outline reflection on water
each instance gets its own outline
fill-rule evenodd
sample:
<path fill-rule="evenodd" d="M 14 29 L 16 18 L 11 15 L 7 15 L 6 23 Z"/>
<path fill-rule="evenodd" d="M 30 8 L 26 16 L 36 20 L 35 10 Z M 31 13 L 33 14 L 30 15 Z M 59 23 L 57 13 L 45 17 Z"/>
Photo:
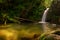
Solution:
<path fill-rule="evenodd" d="M 7 27 L 9 28 L 1 29 L 1 25 L 0 28 L 0 39 L 4 40 L 5 40 L 6 37 L 6 40 L 21 40 L 21 38 L 29 39 L 32 40 L 36 40 L 34 39 L 39 40 L 37 39 L 40 35 L 41 34 L 45 32 L 50 32 L 57 29 L 56 26 L 56 24 L 51 24 L 47 23 L 43 24 L 42 23 L 39 23 L 35 24 L 29 24 L 25 25 L 21 24 L 23 25 L 18 24 L 20 25 L 16 24 L 8 24 L 11 25 Z M 6 24 L 6 26 L 7 26 L 7 25 Z M 35 35 L 37 36 L 34 36 Z M 18 37 L 19 37 L 19 38 L 18 39 Z M 36 37 L 36 38 L 35 39 L 35 37 Z M 5 39 L 3 39 L 3 38 L 4 38 Z"/>

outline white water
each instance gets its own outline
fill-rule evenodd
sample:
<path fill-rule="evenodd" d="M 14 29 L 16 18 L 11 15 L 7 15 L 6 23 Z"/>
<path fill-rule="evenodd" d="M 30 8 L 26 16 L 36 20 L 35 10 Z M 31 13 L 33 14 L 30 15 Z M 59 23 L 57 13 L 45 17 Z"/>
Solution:
<path fill-rule="evenodd" d="M 47 8 L 44 12 L 42 18 L 42 20 L 38 23 L 42 23 L 43 31 L 44 32 L 48 32 L 49 30 L 48 25 L 45 20 L 46 20 L 46 17 L 49 10 L 49 8 Z"/>
<path fill-rule="evenodd" d="M 47 8 L 44 12 L 42 18 L 42 20 L 38 23 L 45 23 L 46 18 L 49 8 Z"/>

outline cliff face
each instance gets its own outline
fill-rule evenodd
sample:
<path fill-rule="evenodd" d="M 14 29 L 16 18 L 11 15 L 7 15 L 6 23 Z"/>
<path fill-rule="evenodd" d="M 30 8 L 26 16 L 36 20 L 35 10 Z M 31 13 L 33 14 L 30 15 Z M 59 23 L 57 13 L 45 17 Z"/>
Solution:
<path fill-rule="evenodd" d="M 47 21 L 52 23 L 59 24 L 60 24 L 60 1 L 58 0 L 54 0 L 52 3 L 52 4 L 48 13 L 49 16 L 47 16 Z"/>

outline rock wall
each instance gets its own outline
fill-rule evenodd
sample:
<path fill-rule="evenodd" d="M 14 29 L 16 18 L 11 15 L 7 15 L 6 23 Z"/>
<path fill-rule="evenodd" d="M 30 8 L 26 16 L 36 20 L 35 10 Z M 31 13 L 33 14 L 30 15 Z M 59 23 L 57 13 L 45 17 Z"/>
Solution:
<path fill-rule="evenodd" d="M 58 24 L 60 24 L 60 0 L 54 0 L 52 3 L 52 4 L 48 13 L 49 16 L 47 16 L 47 21 L 51 23 Z"/>

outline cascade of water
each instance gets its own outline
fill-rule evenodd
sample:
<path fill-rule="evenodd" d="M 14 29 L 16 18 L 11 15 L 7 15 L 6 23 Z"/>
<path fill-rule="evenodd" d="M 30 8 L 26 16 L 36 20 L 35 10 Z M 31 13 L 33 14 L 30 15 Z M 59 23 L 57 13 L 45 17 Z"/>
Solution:
<path fill-rule="evenodd" d="M 45 23 L 46 18 L 48 10 L 50 9 L 48 7 L 44 12 L 42 18 L 42 20 L 38 23 Z"/>
<path fill-rule="evenodd" d="M 45 22 L 47 14 L 47 13 L 49 10 L 49 8 L 47 8 L 44 12 L 42 18 L 42 20 L 38 23 L 41 23 L 43 28 L 43 32 L 45 32 L 49 31 L 49 28 L 47 26 L 49 25 Z"/>

